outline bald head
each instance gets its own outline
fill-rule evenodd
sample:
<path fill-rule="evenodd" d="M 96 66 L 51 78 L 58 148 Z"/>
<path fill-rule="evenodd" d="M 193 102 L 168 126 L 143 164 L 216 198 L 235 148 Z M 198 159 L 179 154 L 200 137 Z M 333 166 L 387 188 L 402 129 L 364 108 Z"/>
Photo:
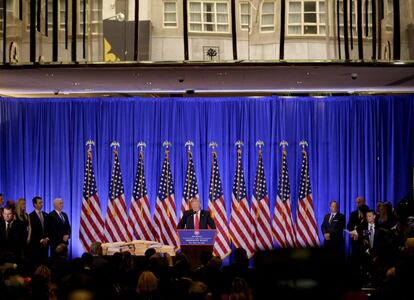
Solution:
<path fill-rule="evenodd" d="M 356 202 L 357 208 L 363 207 L 361 206 L 365 205 L 365 201 L 364 197 L 360 196 L 359 195 L 356 199 Z"/>
<path fill-rule="evenodd" d="M 55 198 L 53 202 L 54 208 L 55 210 L 60 212 L 61 210 L 62 212 L 63 206 L 63 200 L 60 198 Z"/>

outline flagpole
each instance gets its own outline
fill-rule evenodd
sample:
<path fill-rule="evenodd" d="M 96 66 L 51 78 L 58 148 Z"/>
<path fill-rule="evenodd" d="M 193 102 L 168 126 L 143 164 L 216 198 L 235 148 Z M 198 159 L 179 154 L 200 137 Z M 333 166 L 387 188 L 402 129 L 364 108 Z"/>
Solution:
<path fill-rule="evenodd" d="M 163 146 L 166 148 L 165 151 L 165 157 L 167 165 L 168 168 L 169 166 L 169 147 L 171 146 L 171 142 L 170 142 L 166 140 L 166 141 L 163 142 Z M 169 198 L 169 188 L 170 174 L 167 174 L 167 179 L 168 177 L 167 184 L 167 198 Z M 166 208 L 167 216 L 170 217 L 170 214 L 168 208 Z M 170 169 L 169 167 L 168 169 Z M 172 174 L 171 175 L 172 177 Z"/>
<path fill-rule="evenodd" d="M 141 161 L 143 162 L 139 163 L 140 168 L 139 170 L 140 182 L 139 182 L 141 194 L 143 191 L 143 171 L 144 153 L 144 148 L 146 147 L 146 143 L 142 141 L 141 141 L 137 144 L 137 148 L 138 146 L 140 150 L 139 153 L 139 160 L 143 160 Z M 143 213 L 142 208 L 143 210 L 142 204 L 140 208 L 141 218 L 143 215 Z M 140 196 L 141 198 L 141 195 Z"/>
<path fill-rule="evenodd" d="M 215 176 L 214 171 L 214 161 L 216 158 L 216 152 L 215 148 L 219 145 L 216 142 L 212 141 L 211 143 L 210 141 L 209 147 L 212 148 L 212 163 L 211 165 L 212 183 L 210 187 L 211 200 L 210 198 L 210 200 L 211 202 L 215 200 L 214 197 Z M 215 214 L 214 210 L 212 216 L 214 219 L 214 212 Z M 213 204 L 212 207 L 213 208 L 214 208 Z"/>
<path fill-rule="evenodd" d="M 238 140 L 235 144 L 237 147 L 238 159 L 237 163 L 237 167 L 236 174 L 238 175 L 237 182 L 237 199 L 236 197 L 237 203 L 237 210 L 239 209 L 240 203 L 240 184 L 241 174 L 239 174 L 239 158 L 241 164 L 241 146 L 243 146 L 244 145 L 242 141 L 240 140 Z M 240 175 L 240 179 L 239 177 Z"/>
<path fill-rule="evenodd" d="M 189 186 L 188 181 L 189 183 L 190 174 L 188 171 L 189 164 L 189 160 L 192 158 L 191 147 L 195 145 L 194 144 L 191 140 L 189 140 L 185 143 L 185 147 L 187 147 L 187 167 L 186 182 L 187 184 L 186 189 L 185 193 L 186 191 L 185 197 L 186 197 L 185 201 L 187 205 L 187 209 L 189 203 L 188 203 L 190 199 L 188 198 L 189 192 Z"/>

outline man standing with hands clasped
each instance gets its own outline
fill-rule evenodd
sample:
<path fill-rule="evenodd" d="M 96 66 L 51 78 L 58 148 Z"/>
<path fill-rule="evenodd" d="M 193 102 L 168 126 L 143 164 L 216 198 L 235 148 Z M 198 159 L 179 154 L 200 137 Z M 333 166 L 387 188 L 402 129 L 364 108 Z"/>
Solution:
<path fill-rule="evenodd" d="M 71 228 L 70 223 L 68 217 L 66 213 L 62 211 L 63 207 L 63 200 L 60 198 L 56 198 L 53 203 L 54 206 L 54 210 L 50 212 L 49 217 L 50 215 L 51 231 L 50 238 L 51 252 L 53 256 L 55 250 L 58 245 L 62 243 L 68 245 L 71 233 Z"/>
<path fill-rule="evenodd" d="M 178 225 L 178 229 L 216 229 L 215 223 L 211 216 L 209 212 L 201 209 L 201 204 L 199 198 L 192 198 L 190 201 L 191 210 L 185 211 Z"/>

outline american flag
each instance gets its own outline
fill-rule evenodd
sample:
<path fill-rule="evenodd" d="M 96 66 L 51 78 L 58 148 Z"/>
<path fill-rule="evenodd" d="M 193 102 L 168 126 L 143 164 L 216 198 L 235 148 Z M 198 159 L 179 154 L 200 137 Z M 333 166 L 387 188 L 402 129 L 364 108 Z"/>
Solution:
<path fill-rule="evenodd" d="M 288 175 L 287 156 L 286 150 L 287 149 L 283 148 L 282 155 L 282 166 L 280 174 L 277 196 L 277 198 L 274 210 L 274 215 L 272 223 L 272 229 L 275 239 L 280 247 L 295 247 L 296 243 L 294 226 L 291 209 L 291 200 L 289 179 Z"/>
<path fill-rule="evenodd" d="M 297 217 L 297 237 L 298 245 L 305 247 L 315 247 L 319 246 L 318 230 L 315 217 L 313 206 L 313 202 L 311 190 L 309 170 L 309 165 L 308 156 L 306 151 L 303 147 L 302 152 L 302 162 L 300 180 L 300 188 L 298 204 Z"/>
<path fill-rule="evenodd" d="M 103 234 L 104 222 L 102 216 L 99 197 L 98 196 L 96 182 L 92 162 L 92 151 L 89 147 L 88 155 L 85 167 L 83 190 L 82 206 L 81 210 L 80 227 L 80 233 L 79 237 L 84 250 L 89 252 L 90 246 L 93 242 L 103 242 L 104 238 Z"/>
<path fill-rule="evenodd" d="M 210 181 L 209 198 L 209 202 L 208 207 L 216 226 L 216 234 L 215 241 L 213 249 L 213 254 L 222 258 L 222 259 L 229 255 L 231 251 L 230 242 L 228 220 L 226 211 L 221 179 L 220 177 L 217 159 L 217 155 L 215 150 L 213 150 L 212 155 L 212 171 Z"/>
<path fill-rule="evenodd" d="M 176 224 L 175 198 L 174 195 L 174 186 L 171 173 L 169 159 L 169 151 L 167 147 L 163 165 L 156 204 L 154 216 L 155 227 L 157 232 L 157 237 L 158 241 L 166 245 L 171 245 L 177 247 L 179 246 L 179 242 Z"/>
<path fill-rule="evenodd" d="M 183 196 L 181 206 L 180 215 L 180 219 L 183 215 L 184 211 L 188 210 L 189 208 L 189 201 L 194 198 L 199 198 L 198 189 L 197 179 L 196 177 L 194 164 L 191 151 L 188 151 L 187 156 L 187 166 L 185 182 Z"/>
<path fill-rule="evenodd" d="M 128 218 L 122 178 L 118 155 L 118 151 L 114 149 L 114 157 L 112 173 L 110 185 L 109 201 L 108 202 L 105 226 L 105 238 L 107 242 L 122 242 L 131 241 L 132 236 Z"/>
<path fill-rule="evenodd" d="M 134 184 L 133 194 L 132 196 L 130 209 L 129 216 L 130 225 L 133 230 L 134 238 L 141 240 L 155 241 L 155 232 L 151 218 L 149 201 L 147 192 L 145 176 L 144 169 L 144 154 L 142 149 L 139 154 L 138 164 Z"/>
<path fill-rule="evenodd" d="M 254 253 L 255 247 L 253 222 L 248 200 L 242 164 L 242 157 L 240 145 L 238 145 L 237 154 L 237 167 L 233 185 L 232 196 L 231 216 L 230 223 L 230 235 L 232 240 L 236 247 L 245 249 L 250 258 Z"/>
<path fill-rule="evenodd" d="M 255 237 L 256 245 L 257 249 L 262 250 L 268 250 L 273 248 L 273 242 L 271 224 L 269 203 L 265 176 L 263 164 L 262 154 L 262 150 L 260 148 L 259 152 L 259 156 L 255 179 L 254 186 L 252 201 L 252 209 L 254 221 Z"/>

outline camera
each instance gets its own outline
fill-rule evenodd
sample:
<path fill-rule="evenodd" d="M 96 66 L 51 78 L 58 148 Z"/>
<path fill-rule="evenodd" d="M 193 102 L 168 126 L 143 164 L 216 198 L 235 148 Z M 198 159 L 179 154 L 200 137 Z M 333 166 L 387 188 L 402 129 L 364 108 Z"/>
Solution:
<path fill-rule="evenodd" d="M 351 73 L 351 78 L 352 80 L 356 80 L 358 78 L 358 74 L 356 73 Z"/>

